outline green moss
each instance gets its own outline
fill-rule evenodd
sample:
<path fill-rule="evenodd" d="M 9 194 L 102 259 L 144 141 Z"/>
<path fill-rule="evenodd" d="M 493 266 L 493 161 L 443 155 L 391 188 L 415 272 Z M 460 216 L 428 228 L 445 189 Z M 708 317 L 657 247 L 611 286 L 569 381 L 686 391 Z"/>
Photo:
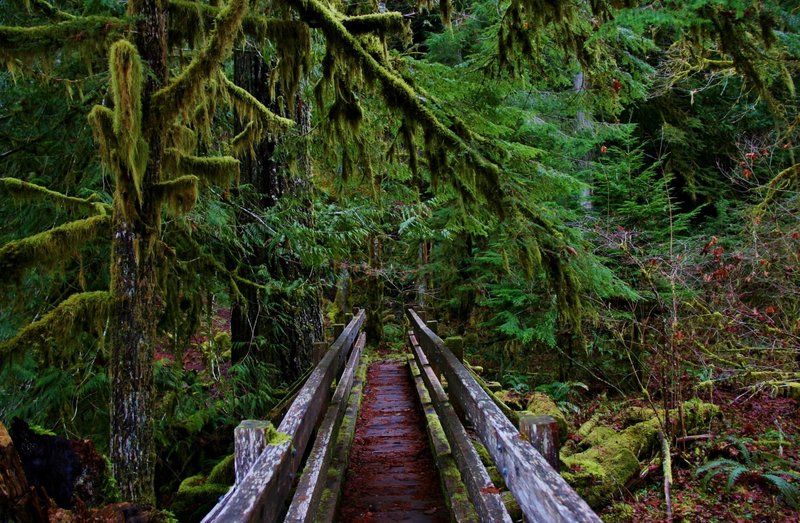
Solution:
<path fill-rule="evenodd" d="M 147 125 L 148 133 L 169 127 L 180 114 L 195 107 L 203 94 L 205 85 L 217 71 L 221 61 L 227 57 L 238 34 L 242 19 L 248 8 L 248 0 L 231 0 L 219 13 L 215 20 L 215 27 L 205 46 L 196 55 L 187 67 L 175 78 L 153 95 L 152 102 L 155 109 L 149 112 L 155 120 Z"/>
<path fill-rule="evenodd" d="M 109 69 L 111 80 L 111 89 L 114 102 L 114 111 L 113 128 L 119 148 L 118 153 L 129 171 L 140 203 L 143 201 L 143 181 L 149 153 L 147 144 L 142 136 L 142 100 L 143 74 L 141 61 L 135 46 L 126 40 L 119 40 L 113 44 L 109 52 Z"/>
<path fill-rule="evenodd" d="M 0 186 L 10 193 L 13 198 L 20 201 L 43 200 L 47 200 L 65 209 L 85 212 L 91 214 L 106 214 L 111 211 L 111 207 L 95 200 L 94 196 L 89 198 L 81 198 L 70 196 L 48 189 L 44 187 L 15 178 L 0 178 Z"/>
<path fill-rule="evenodd" d="M 604 523 L 631 523 L 634 519 L 634 511 L 631 505 L 624 503 L 614 503 L 610 510 L 606 512 L 601 516 Z"/>
<path fill-rule="evenodd" d="M 286 442 L 291 442 L 292 438 L 291 435 L 278 431 L 270 424 L 267 431 L 266 435 L 267 443 L 270 445 L 278 445 L 282 444 Z"/>
<path fill-rule="evenodd" d="M 564 415 L 553 400 L 545 394 L 540 392 L 534 392 L 528 402 L 527 409 L 532 415 L 548 415 L 554 418 L 558 422 L 559 436 L 562 443 L 566 441 L 567 436 L 569 432 L 569 427 L 566 419 Z"/>
<path fill-rule="evenodd" d="M 518 503 L 510 491 L 506 491 L 501 493 L 502 500 L 510 516 L 513 521 L 519 521 L 523 520 L 523 514 L 521 509 Z"/>
<path fill-rule="evenodd" d="M 180 484 L 179 487 L 178 492 L 182 492 L 187 490 L 192 487 L 202 486 L 206 481 L 206 476 L 199 474 L 185 478 Z"/>
<path fill-rule="evenodd" d="M 640 466 L 639 460 L 652 454 L 658 446 L 658 434 L 661 427 L 659 419 L 654 417 L 633 425 L 618 434 L 596 426 L 589 434 L 597 433 L 595 445 L 585 451 L 571 455 L 561 454 L 561 460 L 565 467 L 562 475 L 592 507 L 599 507 L 605 504 L 633 477 L 639 472 Z M 697 401 L 691 401 L 684 404 L 685 417 L 688 430 L 703 429 L 718 412 L 717 406 Z"/>
<path fill-rule="evenodd" d="M 12 68 L 21 65 L 29 65 L 38 60 L 47 62 L 54 59 L 58 50 L 71 49 L 87 54 L 104 52 L 109 42 L 129 27 L 131 21 L 112 17 L 89 16 L 72 18 L 58 23 L 31 27 L 0 26 L 0 60 Z"/>
<path fill-rule="evenodd" d="M 473 440 L 472 442 L 474 447 L 480 458 L 483 465 L 487 467 L 493 465 L 494 463 L 488 451 L 484 445 L 480 441 Z"/>
<path fill-rule="evenodd" d="M 227 485 L 232 485 L 235 481 L 235 455 L 232 454 L 222 459 L 219 463 L 216 464 L 209 474 L 207 479 L 207 483 L 211 483 Z"/>
<path fill-rule="evenodd" d="M 179 521 L 198 521 L 210 511 L 216 504 L 221 496 L 225 495 L 231 487 L 225 485 L 215 484 L 183 485 L 183 482 L 180 488 L 169 508 L 175 515 Z"/>
<path fill-rule="evenodd" d="M 110 228 L 111 220 L 109 215 L 101 215 L 70 222 L 47 231 L 25 238 L 6 243 L 0 250 L 0 284 L 5 284 L 18 282 L 25 270 L 35 266 L 50 268 L 63 263 L 72 255 L 78 252 L 79 248 L 89 241 L 99 236 L 104 235 L 110 236 Z"/>
<path fill-rule="evenodd" d="M 27 325 L 12 339 L 0 344 L 0 358 L 4 358 L 20 349 L 28 350 L 33 346 L 38 346 L 51 336 L 66 338 L 70 337 L 78 324 L 83 321 L 90 322 L 99 334 L 104 328 L 112 301 L 109 292 L 103 291 L 75 293 L 63 301 L 40 319 Z"/>

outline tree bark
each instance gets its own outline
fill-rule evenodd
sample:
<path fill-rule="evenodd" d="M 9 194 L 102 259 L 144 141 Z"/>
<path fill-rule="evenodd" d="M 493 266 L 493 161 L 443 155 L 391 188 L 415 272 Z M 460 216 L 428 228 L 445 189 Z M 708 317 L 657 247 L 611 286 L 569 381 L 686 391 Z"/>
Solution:
<path fill-rule="evenodd" d="M 139 503 L 155 504 L 154 478 L 155 457 L 152 414 L 154 389 L 153 370 L 154 344 L 159 307 L 157 299 L 156 260 L 152 249 L 159 238 L 160 209 L 158 202 L 146 197 L 139 203 L 135 192 L 129 192 L 130 185 L 117 182 L 114 197 L 114 237 L 112 242 L 111 289 L 113 301 L 109 333 L 110 345 L 111 404 L 110 453 L 114 474 L 123 499 Z M 167 80 L 167 15 L 160 0 L 133 0 L 128 5 L 128 14 L 139 19 L 133 39 L 148 72 L 143 88 L 143 122 L 148 122 L 150 98 Z M 144 131 L 149 148 L 149 158 L 142 186 L 144 192 L 160 181 L 163 144 L 160 129 L 146 125 Z"/>
<path fill-rule="evenodd" d="M 383 340 L 383 302 L 384 284 L 382 274 L 382 255 L 383 247 L 381 239 L 378 235 L 371 235 L 369 239 L 369 266 L 367 278 L 367 316 L 365 330 L 368 339 L 371 343 L 380 344 Z"/>

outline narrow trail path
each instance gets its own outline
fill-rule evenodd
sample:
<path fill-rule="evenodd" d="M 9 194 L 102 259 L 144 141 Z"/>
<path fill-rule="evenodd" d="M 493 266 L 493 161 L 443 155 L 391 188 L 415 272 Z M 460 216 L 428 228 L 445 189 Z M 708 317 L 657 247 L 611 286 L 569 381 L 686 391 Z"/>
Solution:
<path fill-rule="evenodd" d="M 424 417 L 418 405 L 407 365 L 400 361 L 379 361 L 369 365 L 365 394 L 356 426 L 356 432 L 338 520 L 343 523 L 378 522 L 449 522 L 448 511 L 442 494 L 437 470 L 429 447 Z"/>

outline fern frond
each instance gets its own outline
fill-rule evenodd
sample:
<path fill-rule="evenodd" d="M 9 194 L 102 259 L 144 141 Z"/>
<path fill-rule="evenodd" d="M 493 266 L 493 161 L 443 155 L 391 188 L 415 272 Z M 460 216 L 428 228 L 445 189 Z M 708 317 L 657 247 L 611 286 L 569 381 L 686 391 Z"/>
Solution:
<path fill-rule="evenodd" d="M 787 481 L 787 480 L 775 473 L 767 473 L 762 476 L 769 481 L 780 491 L 788 505 L 793 508 L 796 509 L 800 508 L 800 488 L 796 485 Z"/>

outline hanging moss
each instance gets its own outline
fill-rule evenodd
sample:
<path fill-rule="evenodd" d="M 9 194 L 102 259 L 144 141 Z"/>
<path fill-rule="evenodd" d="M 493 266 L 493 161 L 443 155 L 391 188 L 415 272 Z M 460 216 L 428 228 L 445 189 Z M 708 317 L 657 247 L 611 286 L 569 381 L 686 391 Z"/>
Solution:
<path fill-rule="evenodd" d="M 231 156 L 211 157 L 200 157 L 182 154 L 175 149 L 167 149 L 163 157 L 163 167 L 167 178 L 174 178 L 192 175 L 206 182 L 226 186 L 232 180 L 238 179 L 239 173 L 239 160 Z"/>
<path fill-rule="evenodd" d="M 152 191 L 155 198 L 162 203 L 174 214 L 179 214 L 189 212 L 194 206 L 197 200 L 198 194 L 198 176 L 184 175 L 169 181 L 156 184 L 153 186 Z"/>
<path fill-rule="evenodd" d="M 0 250 L 0 285 L 19 281 L 24 271 L 35 265 L 41 267 L 52 267 L 63 262 L 67 257 L 75 253 L 85 243 L 104 233 L 110 235 L 110 228 L 111 220 L 109 215 L 99 215 L 65 224 L 50 230 L 28 237 L 5 244 Z"/>
<path fill-rule="evenodd" d="M 328 41 L 328 52 L 323 62 L 323 77 L 329 81 L 336 80 L 335 73 L 337 67 L 348 73 L 348 77 L 357 78 L 362 75 L 368 84 L 377 84 L 388 105 L 421 128 L 426 138 L 426 155 L 435 177 L 446 176 L 449 183 L 466 197 L 472 199 L 479 194 L 488 200 L 499 214 L 503 213 L 499 189 L 499 167 L 488 159 L 441 122 L 433 112 L 403 79 L 389 70 L 367 51 L 359 40 L 349 32 L 330 9 L 317 0 L 293 0 L 289 3 L 298 11 L 303 19 L 312 20 L 322 29 Z M 446 156 L 449 150 L 458 160 L 458 169 L 452 169 Z M 464 179 L 463 175 L 469 175 L 472 179 Z M 458 172 L 458 177 L 452 174 Z"/>
<path fill-rule="evenodd" d="M 73 18 L 59 23 L 29 27 L 18 27 L 0 26 L 0 61 L 10 66 L 20 60 L 29 65 L 37 60 L 50 61 L 56 55 L 56 51 L 66 49 L 76 49 L 86 53 L 103 52 L 111 40 L 129 28 L 130 21 L 112 17 L 90 16 Z"/>
<path fill-rule="evenodd" d="M 44 0 L 25 0 L 26 6 L 29 10 L 35 9 L 48 18 L 56 20 L 72 20 L 76 18 L 74 15 L 60 10 L 55 7 L 51 4 Z"/>
<path fill-rule="evenodd" d="M 231 0 L 215 19 L 215 27 L 206 45 L 194 58 L 181 74 L 169 82 L 166 86 L 155 93 L 152 98 L 153 110 L 149 112 L 156 120 L 149 129 L 153 132 L 173 123 L 178 115 L 197 105 L 206 83 L 216 72 L 220 63 L 230 52 L 234 41 L 238 34 L 242 19 L 248 7 L 248 0 Z"/>
<path fill-rule="evenodd" d="M 32 346 L 38 345 L 50 337 L 70 338 L 78 325 L 84 322 L 93 322 L 96 332 L 102 332 L 112 303 L 110 293 L 105 291 L 75 293 L 62 302 L 54 309 L 46 314 L 39 320 L 31 323 L 24 328 L 12 339 L 0 345 L 0 359 L 5 359 L 17 353 L 21 350 L 28 350 Z"/>
<path fill-rule="evenodd" d="M 279 116 L 271 111 L 247 91 L 236 85 L 226 77 L 222 75 L 226 95 L 232 103 L 236 112 L 242 119 L 254 122 L 260 128 L 264 128 L 273 133 L 284 132 L 294 126 L 294 122 L 290 119 Z"/>
<path fill-rule="evenodd" d="M 410 30 L 410 24 L 408 20 L 402 13 L 396 12 L 388 12 L 390 13 L 371 14 L 348 17 L 342 20 L 342 24 L 351 34 L 355 35 L 367 33 L 372 33 L 384 36 L 391 34 L 402 36 L 409 34 Z"/>
<path fill-rule="evenodd" d="M 109 68 L 111 79 L 111 88 L 114 101 L 113 120 L 113 128 L 119 150 L 117 154 L 122 158 L 131 177 L 140 205 L 143 201 L 143 182 L 148 160 L 148 146 L 142 135 L 142 95 L 143 77 L 141 60 L 135 46 L 126 40 L 120 40 L 111 47 L 109 55 Z"/>
<path fill-rule="evenodd" d="M 19 201 L 27 201 L 47 199 L 48 201 L 53 202 L 65 209 L 93 214 L 105 214 L 111 212 L 111 206 L 97 201 L 92 198 L 80 198 L 66 195 L 35 184 L 14 178 L 0 178 L 0 185 L 11 194 L 13 198 Z"/>

